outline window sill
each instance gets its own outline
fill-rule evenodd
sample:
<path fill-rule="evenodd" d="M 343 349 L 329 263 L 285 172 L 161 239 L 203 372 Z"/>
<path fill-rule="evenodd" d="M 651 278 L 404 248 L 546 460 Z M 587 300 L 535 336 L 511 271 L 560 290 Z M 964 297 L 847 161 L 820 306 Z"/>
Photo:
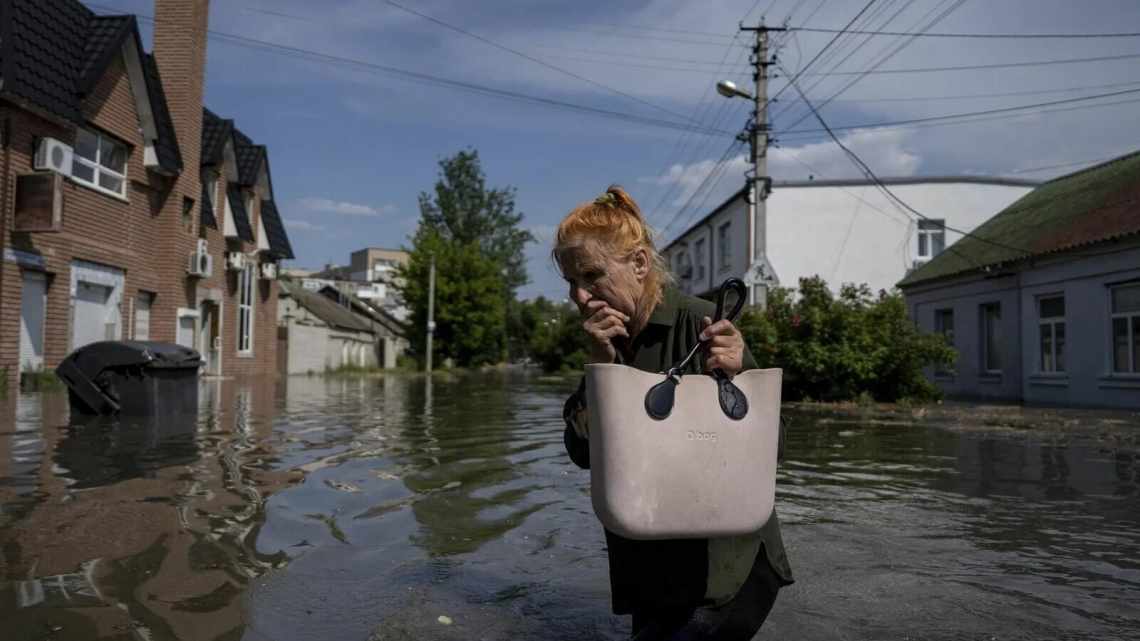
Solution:
<path fill-rule="evenodd" d="M 90 190 L 110 198 L 129 204 L 129 199 L 125 196 L 101 187 L 96 184 L 86 182 L 72 176 L 67 176 L 67 179 L 74 184 L 85 189 Z"/>
<path fill-rule="evenodd" d="M 249 352 L 239 352 L 236 354 L 237 358 L 248 359 L 254 358 L 255 354 L 251 351 Z"/>
<path fill-rule="evenodd" d="M 1114 374 L 1100 377 L 1098 380 L 1098 387 L 1110 389 L 1140 389 L 1140 374 Z"/>
<path fill-rule="evenodd" d="M 1065 387 L 1069 386 L 1069 376 L 1065 373 L 1038 372 L 1028 376 L 1028 380 L 1031 385 L 1038 386 Z"/>
<path fill-rule="evenodd" d="M 1003 381 L 1003 374 L 1000 372 L 987 372 L 978 376 L 978 382 L 984 384 L 1001 384 Z"/>

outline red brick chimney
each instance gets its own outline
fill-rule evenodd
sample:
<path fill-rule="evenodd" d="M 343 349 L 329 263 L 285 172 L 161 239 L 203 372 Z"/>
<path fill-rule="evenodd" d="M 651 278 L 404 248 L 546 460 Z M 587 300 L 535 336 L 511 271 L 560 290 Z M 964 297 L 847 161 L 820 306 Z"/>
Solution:
<path fill-rule="evenodd" d="M 179 189 L 184 195 L 197 199 L 200 195 L 200 174 L 202 114 L 206 56 L 209 0 L 155 0 L 154 53 L 177 136 L 183 164 L 183 173 L 179 180 Z"/>

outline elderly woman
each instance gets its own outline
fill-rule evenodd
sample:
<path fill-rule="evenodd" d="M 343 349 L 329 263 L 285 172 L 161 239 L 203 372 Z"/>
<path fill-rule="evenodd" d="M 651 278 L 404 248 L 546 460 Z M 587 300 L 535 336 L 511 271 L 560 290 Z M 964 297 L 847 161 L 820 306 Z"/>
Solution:
<path fill-rule="evenodd" d="M 581 313 L 591 352 L 589 363 L 623 363 L 647 371 L 661 372 L 680 360 L 698 340 L 706 342 L 704 372 L 718 368 L 730 376 L 756 366 L 738 330 L 727 319 L 712 323 L 713 304 L 683 295 L 671 286 L 670 279 L 637 204 L 621 187 L 612 186 L 600 197 L 576 208 L 559 224 L 553 256 Z M 632 614 L 634 639 L 750 639 L 761 626 L 773 604 L 779 588 L 793 581 L 781 538 L 776 513 L 755 535 L 722 539 L 630 540 L 606 530 L 614 614 Z M 567 425 L 564 438 L 571 460 L 582 468 L 589 468 L 588 400 L 583 383 L 567 401 L 563 412 Z M 689 373 L 701 372 L 701 363 L 693 359 Z"/>

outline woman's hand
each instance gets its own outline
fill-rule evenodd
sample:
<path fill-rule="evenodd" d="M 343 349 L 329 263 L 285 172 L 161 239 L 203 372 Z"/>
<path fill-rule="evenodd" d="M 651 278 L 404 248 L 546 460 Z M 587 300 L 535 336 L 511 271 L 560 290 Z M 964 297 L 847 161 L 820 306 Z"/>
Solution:
<path fill-rule="evenodd" d="M 705 343 L 705 349 L 708 357 L 705 363 L 705 369 L 710 372 L 718 368 L 730 377 L 734 376 L 743 369 L 744 340 L 738 329 L 729 321 L 725 319 L 713 323 L 711 317 L 704 317 L 702 321 L 702 332 L 700 337 Z"/>
<path fill-rule="evenodd" d="M 612 342 L 613 338 L 619 336 L 629 338 L 626 323 L 630 320 L 627 315 L 609 306 L 604 300 L 590 300 L 586 304 L 582 312 L 585 319 L 582 326 L 590 338 L 591 352 L 589 363 L 613 363 L 616 356 L 616 349 Z"/>

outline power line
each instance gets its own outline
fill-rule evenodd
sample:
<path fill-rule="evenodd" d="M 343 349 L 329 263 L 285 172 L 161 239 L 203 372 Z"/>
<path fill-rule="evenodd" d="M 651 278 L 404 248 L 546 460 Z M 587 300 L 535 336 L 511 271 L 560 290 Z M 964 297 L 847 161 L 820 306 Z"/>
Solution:
<path fill-rule="evenodd" d="M 1114 33 L 998 33 L 991 34 L 979 33 L 924 33 L 921 37 L 942 38 L 997 39 L 1094 39 L 1117 38 L 1131 38 L 1140 37 L 1140 32 L 1118 32 Z M 884 31 L 857 31 L 846 31 L 858 35 L 881 36 L 897 36 L 914 35 L 906 32 Z M 796 27 L 789 30 L 795 31 L 825 33 L 836 33 L 840 30 L 821 28 Z"/>
<path fill-rule="evenodd" d="M 1140 88 L 1126 90 L 1025 105 L 961 113 L 876 123 L 810 129 L 788 130 L 785 135 L 796 134 L 819 133 L 832 130 L 844 131 L 934 122 L 955 119 L 1015 112 L 1044 107 L 1075 103 L 1112 97 L 1136 94 L 1140 93 Z M 813 104 L 812 111 L 816 111 Z"/>
<path fill-rule="evenodd" d="M 692 124 L 605 109 L 463 81 L 357 59 L 216 31 L 208 30 L 209 35 L 230 43 L 312 61 L 350 66 L 362 70 L 391 76 L 408 81 L 464 91 L 505 99 L 601 116 L 632 123 L 706 135 L 733 136 L 733 132 L 700 127 Z M 113 11 L 119 9 L 91 3 L 87 6 Z M 139 19 L 155 22 L 154 17 L 142 14 L 136 14 Z"/>
<path fill-rule="evenodd" d="M 689 120 L 688 116 L 633 95 L 550 63 L 513 48 L 501 44 L 490 39 L 435 17 L 405 6 L 393 0 L 385 0 L 388 5 L 424 19 L 450 30 L 462 34 L 496 48 L 502 50 L 563 74 L 623 97 L 635 102 L 680 118 L 684 120 Z"/>
<path fill-rule="evenodd" d="M 702 194 L 706 187 L 713 181 L 719 182 L 719 174 L 723 173 L 726 164 L 733 152 L 742 144 L 738 141 L 734 140 L 725 150 L 721 156 L 688 199 L 661 230 L 662 237 L 667 234 L 689 209 L 696 199 L 698 195 Z"/>
<path fill-rule="evenodd" d="M 1062 93 L 1121 87 L 1132 87 L 1140 85 L 1140 81 L 1087 86 L 994 93 L 923 96 L 872 98 L 860 98 L 836 99 L 831 102 L 870 103 L 895 102 L 918 102 L 941 101 L 968 100 Z"/>
<path fill-rule="evenodd" d="M 1042 66 L 1123 60 L 1140 58 L 1140 53 L 1118 55 L 1036 61 L 974 65 L 915 68 L 897 69 L 879 69 L 872 71 L 860 71 L 815 73 L 803 74 L 809 76 L 817 75 L 836 76 L 846 76 L 870 74 L 898 74 L 997 69 Z"/>
<path fill-rule="evenodd" d="M 1010 171 L 1009 174 L 1016 174 L 1035 173 L 1041 171 L 1085 165 L 1095 164 L 1118 158 L 1121 154 L 1115 154 L 1110 156 L 1093 159 L 1078 161 L 1074 161 L 1030 168 Z"/>
<path fill-rule="evenodd" d="M 911 206 L 891 191 L 865 162 L 842 142 L 797 84 L 793 84 L 793 88 L 799 93 L 801 98 L 809 108 L 822 127 L 836 144 L 843 150 L 860 169 L 870 179 L 890 198 L 921 219 L 929 221 L 932 219 Z M 947 225 L 943 221 L 942 228 L 976 239 L 989 244 L 1029 255 L 1033 252 L 1021 248 L 1015 247 L 989 239 L 977 236 L 971 232 L 960 230 Z M 975 262 L 959 252 L 954 251 L 954 253 L 968 262 L 973 263 Z M 950 245 L 946 249 L 953 252 L 954 246 Z"/>

